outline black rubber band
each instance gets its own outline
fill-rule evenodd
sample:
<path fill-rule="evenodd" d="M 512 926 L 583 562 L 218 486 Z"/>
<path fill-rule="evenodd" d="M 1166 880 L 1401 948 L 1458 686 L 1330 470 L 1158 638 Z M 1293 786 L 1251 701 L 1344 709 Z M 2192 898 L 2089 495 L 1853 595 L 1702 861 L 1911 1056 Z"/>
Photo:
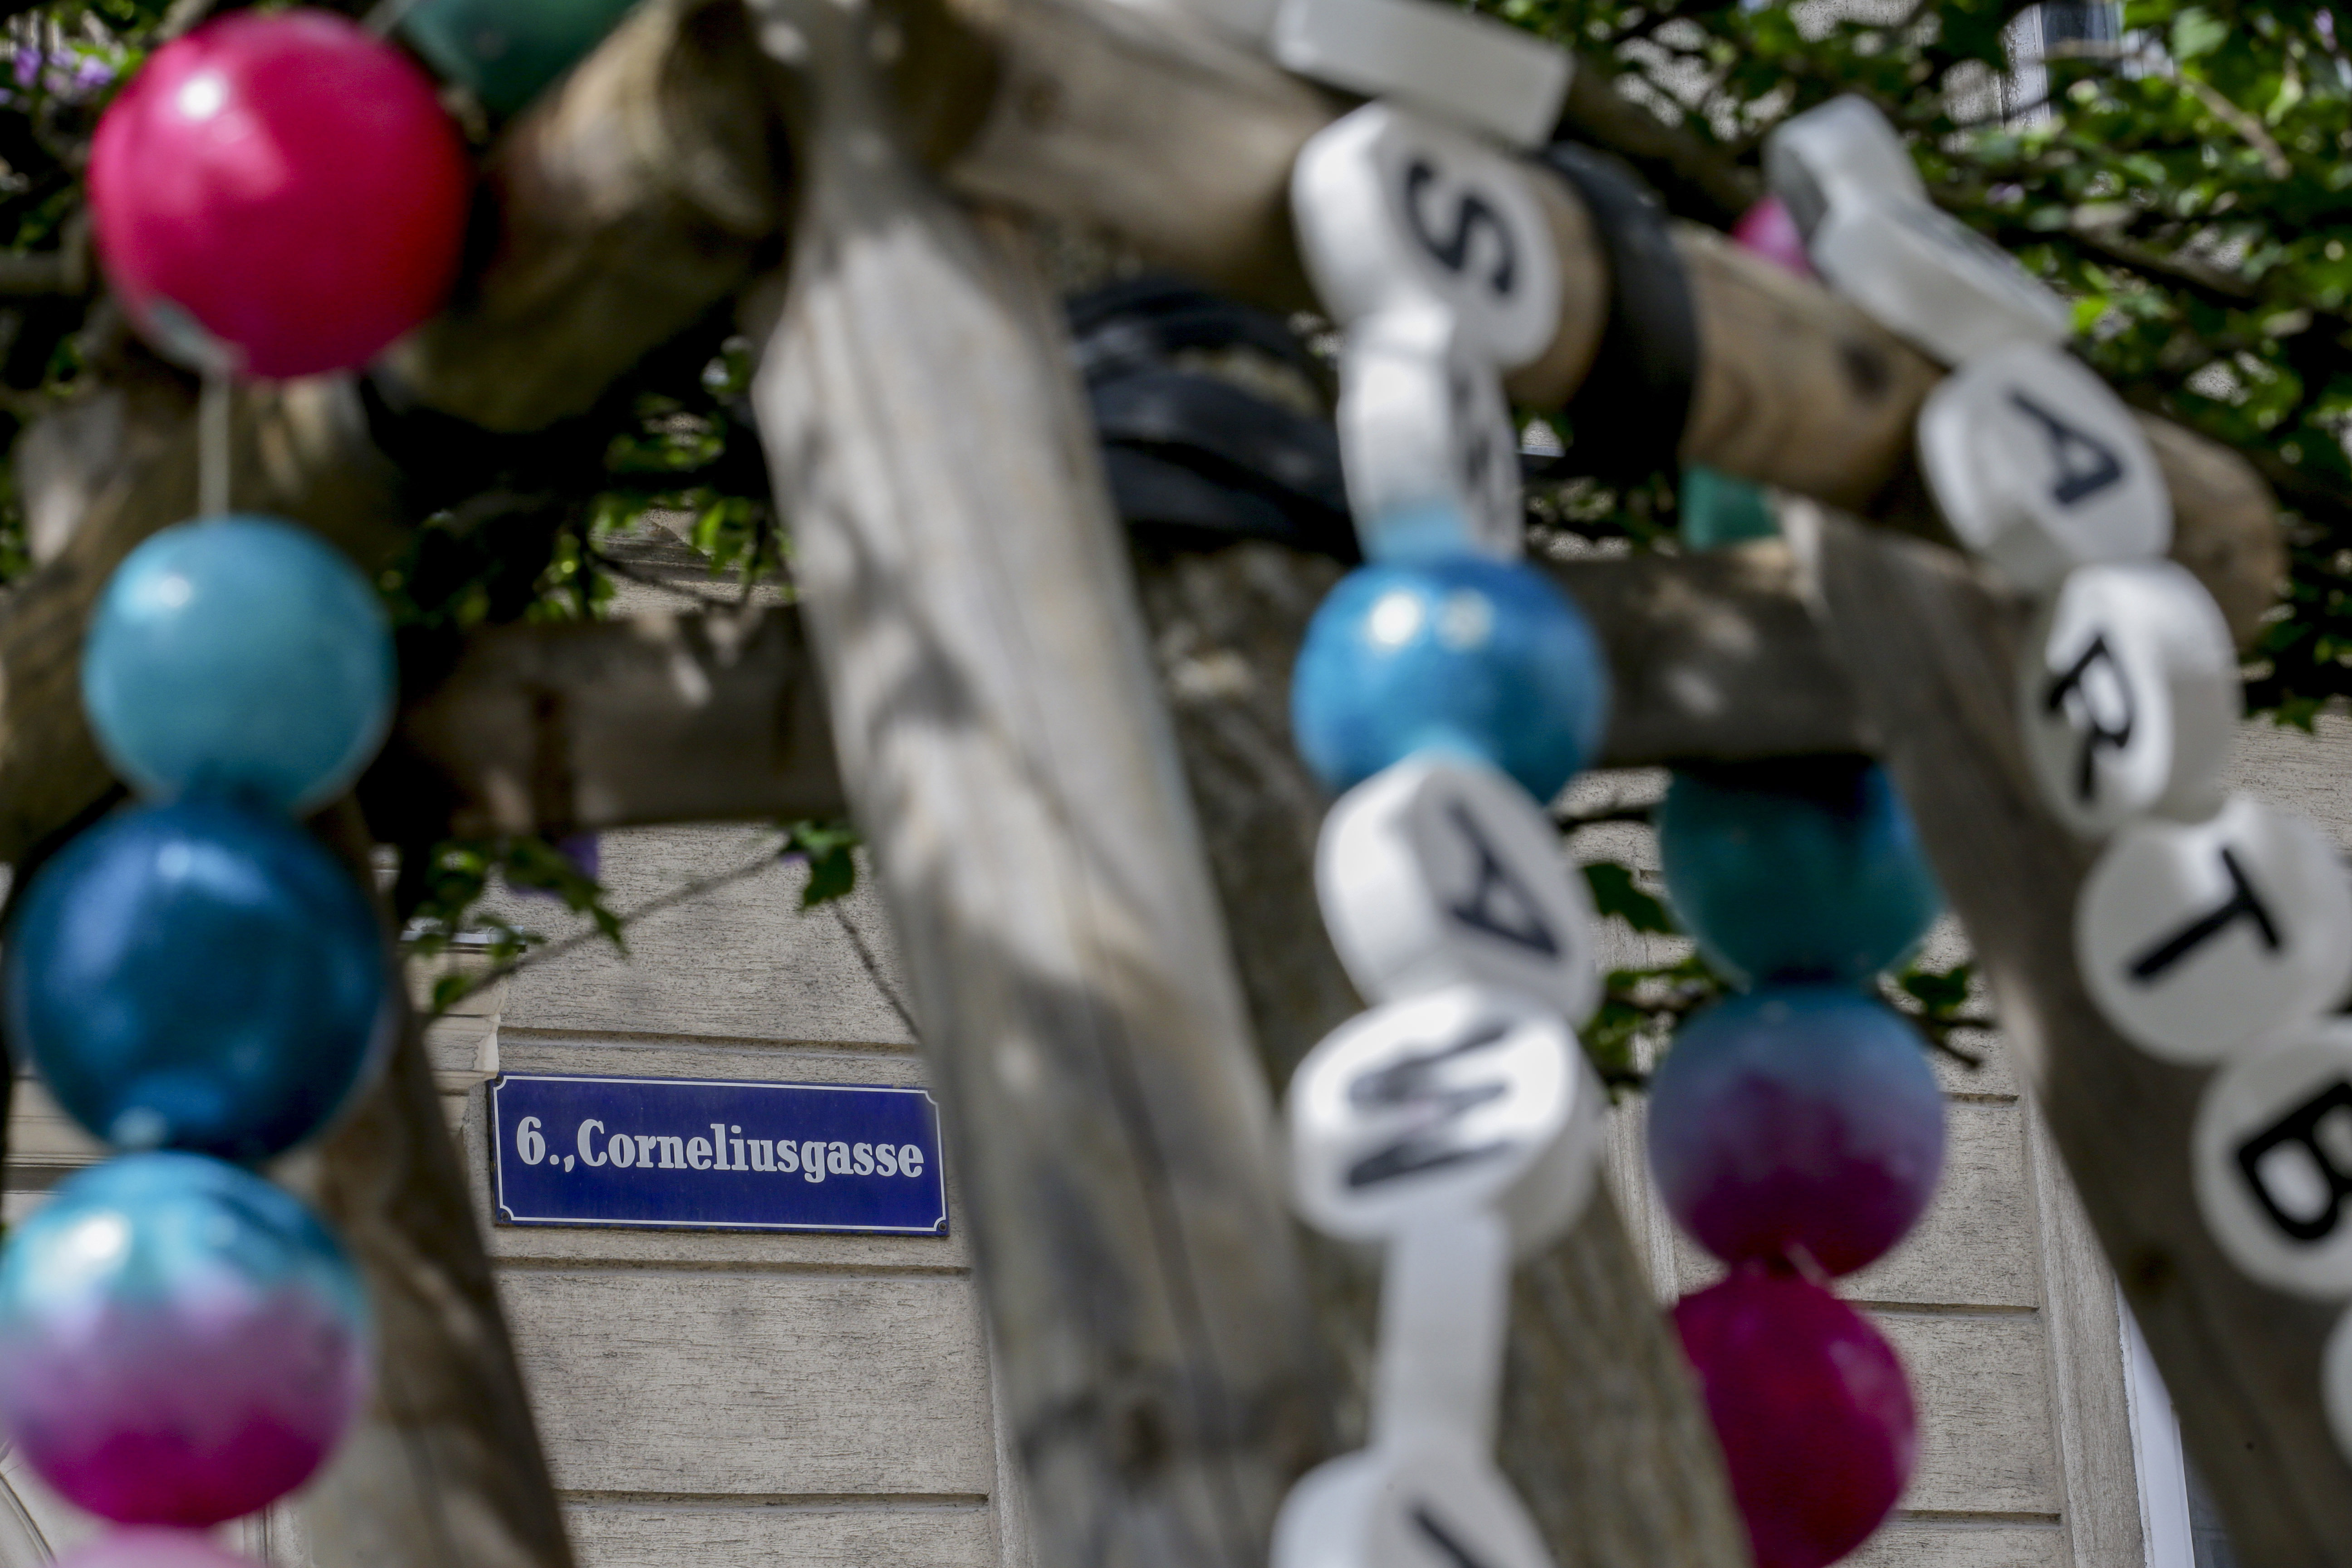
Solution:
<path fill-rule="evenodd" d="M 1566 465 L 1570 471 L 1630 481 L 1678 469 L 1680 447 L 1687 422 L 1699 353 L 1696 316 L 1686 273 L 1667 226 L 1665 214 L 1636 174 L 1617 160 L 1573 142 L 1557 142 L 1541 151 L 1539 159 L 1574 188 L 1587 208 L 1608 264 L 1611 283 L 1609 320 L 1593 360 L 1575 396 L 1562 409 L 1572 440 Z"/>

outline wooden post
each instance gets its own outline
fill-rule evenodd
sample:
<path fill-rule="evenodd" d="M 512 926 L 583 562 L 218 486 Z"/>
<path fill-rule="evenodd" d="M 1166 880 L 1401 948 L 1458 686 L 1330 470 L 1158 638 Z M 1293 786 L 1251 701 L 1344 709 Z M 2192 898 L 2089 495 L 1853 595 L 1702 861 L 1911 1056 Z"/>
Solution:
<path fill-rule="evenodd" d="M 942 1095 L 1015 1447 L 1025 1467 L 1037 1558 L 1047 1568 L 1238 1568 L 1259 1561 L 1286 1485 L 1328 1445 L 1294 1233 L 1280 1202 L 1270 1109 L 1144 645 L 1129 577 L 1055 306 L 1013 230 L 952 206 L 908 161 L 879 110 L 863 9 L 828 0 L 775 0 L 761 8 L 764 46 L 799 66 L 801 208 L 789 293 L 753 392 L 828 692 L 845 784 L 874 853 L 914 983 L 916 1012 Z"/>
<path fill-rule="evenodd" d="M 2205 1232 L 2191 1186 L 2189 1129 L 2208 1071 L 2168 1066 L 2135 1048 L 2108 1026 L 2083 988 L 2074 956 L 2073 907 L 2094 847 L 2073 837 L 2042 809 L 2021 755 L 2011 679 L 2021 606 L 1997 598 L 1958 556 L 1927 545 L 1874 534 L 1835 514 L 1816 515 L 1820 587 L 1832 639 L 1843 648 L 1853 685 L 1991 986 L 2005 1036 L 2028 1068 L 2058 1146 L 2168 1385 L 2189 1455 L 2221 1504 L 2240 1561 L 2251 1564 L 2352 1563 L 2352 1472 L 2327 1433 L 2318 1393 L 2321 1348 L 2338 1310 L 2271 1291 L 2240 1274 Z"/>
<path fill-rule="evenodd" d="M 1496 1458 L 1541 1529 L 1558 1568 L 1745 1568 L 1748 1552 L 1711 1429 L 1613 1203 L 1603 1190 L 1569 1235 L 1517 1270 Z M 1335 563 L 1258 543 L 1145 562 L 1144 595 L 1268 1073 L 1281 1085 L 1308 1048 L 1362 1006 L 1324 935 L 1312 881 L 1312 854 L 1328 799 L 1297 757 L 1288 725 L 1288 677 L 1307 615 L 1339 572 Z M 1671 726 L 1706 714 L 1709 748 L 1780 743 L 1799 746 L 1853 736 L 1842 683 L 1790 592 L 1786 552 L 1776 543 L 1711 557 L 1578 563 L 1559 573 L 1593 609 L 1614 665 L 1661 694 L 1660 716 L 1614 715 L 1611 750 L 1673 734 L 1687 746 L 1698 732 Z M 1309 1246 L 1318 1316 L 1331 1360 L 1343 1370 L 1349 1440 L 1360 1438 L 1377 1279 L 1361 1262 L 1325 1242 Z"/>

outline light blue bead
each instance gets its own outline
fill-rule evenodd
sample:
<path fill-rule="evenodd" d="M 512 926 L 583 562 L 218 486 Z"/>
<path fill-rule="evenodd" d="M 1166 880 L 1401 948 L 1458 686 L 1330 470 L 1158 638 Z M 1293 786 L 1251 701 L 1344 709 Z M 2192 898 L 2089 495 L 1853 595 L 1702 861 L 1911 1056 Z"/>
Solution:
<path fill-rule="evenodd" d="M 1662 867 L 1674 908 L 1713 964 L 1737 981 L 1827 980 L 1860 984 L 1905 956 L 1926 935 L 1942 908 L 1940 891 L 1906 808 L 1884 770 L 1860 757 L 1826 757 L 1720 767 L 1676 774 L 1655 816 Z"/>
<path fill-rule="evenodd" d="M 1605 657 L 1580 612 L 1538 566 L 1464 557 L 1379 563 L 1358 569 L 1335 586 L 1311 621 L 1293 675 L 1292 718 L 1299 752 L 1327 787 L 1340 792 L 1417 751 L 1447 750 L 1473 755 L 1507 773 L 1539 800 L 1548 800 L 1597 753 L 1608 720 L 1609 687 Z"/>
<path fill-rule="evenodd" d="M 220 800 L 195 798 L 113 816 L 69 842 L 34 876 L 0 952 L 8 1044 L 31 1061 L 62 1108 L 96 1136 L 128 1148 L 174 1147 L 242 1162 L 269 1158 L 318 1131 L 362 1083 L 387 1044 L 394 1014 L 386 952 L 368 896 L 339 861 L 285 818 Z"/>
<path fill-rule="evenodd" d="M 297 813 L 321 805 L 349 788 L 380 746 L 393 715 L 398 677 L 388 618 L 372 585 L 340 552 L 310 532 L 276 519 L 237 514 L 178 525 L 154 535 L 122 561 L 100 598 L 82 655 L 84 703 L 99 744 L 118 773 L 145 795 L 169 797 L 195 787 L 232 793 Z"/>

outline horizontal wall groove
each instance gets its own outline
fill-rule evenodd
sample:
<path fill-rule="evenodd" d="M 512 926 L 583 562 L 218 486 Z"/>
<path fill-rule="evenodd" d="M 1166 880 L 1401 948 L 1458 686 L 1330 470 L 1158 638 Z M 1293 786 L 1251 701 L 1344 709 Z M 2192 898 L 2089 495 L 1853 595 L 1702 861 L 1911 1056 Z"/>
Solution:
<path fill-rule="evenodd" d="M 502 1019 L 498 1028 L 501 1047 L 513 1045 L 593 1049 L 705 1049 L 769 1051 L 783 1050 L 830 1055 L 868 1055 L 920 1063 L 919 1048 L 915 1043 L 854 1040 L 816 1040 L 780 1037 L 627 1031 L 587 1031 L 557 1026 L 535 1026 Z"/>
<path fill-rule="evenodd" d="M 566 1506 L 678 1511 L 740 1511 L 775 1510 L 802 1512 L 826 1512 L 897 1510 L 969 1511 L 988 1508 L 990 1497 L 983 1493 L 818 1494 L 780 1493 L 679 1493 L 558 1489 L 557 1496 Z"/>
<path fill-rule="evenodd" d="M 2033 1511 L 2018 1512 L 1920 1510 L 1897 1510 L 1891 1522 L 1930 1525 L 1956 1529 L 1980 1529 L 2025 1527 L 2053 1530 L 2060 1528 L 2062 1521 L 2060 1514 Z"/>
<path fill-rule="evenodd" d="M 2019 1318 L 2035 1316 L 2042 1310 L 2041 1304 L 1958 1303 L 1884 1300 L 1858 1295 L 1845 1298 L 1846 1304 L 1857 1310 L 1894 1316 L 1950 1318 Z"/>
<path fill-rule="evenodd" d="M 887 1280 L 907 1278 L 968 1279 L 971 1271 L 970 1264 L 873 1263 L 828 1262 L 820 1260 L 666 1258 L 652 1259 L 624 1257 L 536 1256 L 492 1252 L 489 1258 L 494 1269 L 541 1273 L 572 1273 L 591 1277 L 622 1274 L 788 1274 Z"/>

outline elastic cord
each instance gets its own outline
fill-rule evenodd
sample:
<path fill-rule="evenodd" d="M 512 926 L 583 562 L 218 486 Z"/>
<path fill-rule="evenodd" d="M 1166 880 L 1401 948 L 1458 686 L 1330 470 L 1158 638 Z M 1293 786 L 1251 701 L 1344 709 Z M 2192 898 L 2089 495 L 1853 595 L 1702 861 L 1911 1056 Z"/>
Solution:
<path fill-rule="evenodd" d="M 1573 439 L 1567 460 L 1571 471 L 1629 481 L 1677 468 L 1699 355 L 1696 317 L 1687 275 L 1672 240 L 1664 213 L 1635 174 L 1616 160 L 1575 143 L 1557 142 L 1542 150 L 1538 158 L 1577 191 L 1591 220 L 1610 270 L 1610 313 L 1601 341 L 1578 392 L 1562 410 Z"/>

